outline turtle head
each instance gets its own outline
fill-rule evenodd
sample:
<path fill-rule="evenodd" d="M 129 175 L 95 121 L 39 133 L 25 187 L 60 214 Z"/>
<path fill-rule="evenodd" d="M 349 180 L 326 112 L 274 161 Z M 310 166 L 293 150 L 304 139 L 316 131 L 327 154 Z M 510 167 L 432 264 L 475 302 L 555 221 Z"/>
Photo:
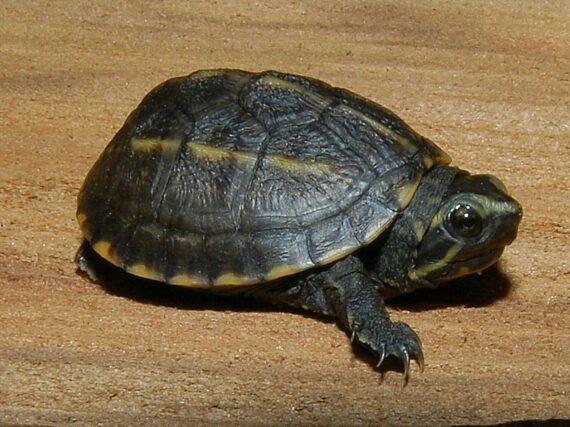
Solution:
<path fill-rule="evenodd" d="M 505 246 L 510 244 L 515 238 L 522 215 L 522 208 L 514 199 L 509 196 L 503 183 L 496 177 L 489 175 L 470 175 L 460 172 L 452 181 L 436 213 L 421 240 L 414 266 L 408 275 L 413 281 L 437 283 L 480 271 L 495 263 L 503 252 Z"/>

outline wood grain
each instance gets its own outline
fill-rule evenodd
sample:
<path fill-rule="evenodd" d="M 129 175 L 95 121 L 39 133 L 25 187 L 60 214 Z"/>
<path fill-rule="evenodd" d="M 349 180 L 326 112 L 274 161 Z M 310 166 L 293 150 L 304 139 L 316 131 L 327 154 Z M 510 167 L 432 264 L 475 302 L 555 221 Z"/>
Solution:
<path fill-rule="evenodd" d="M 35 425 L 186 425 L 190 423 L 451 425 L 496 423 L 519 420 L 570 419 L 570 255 L 570 196 L 568 174 L 570 159 L 570 3 L 521 1 L 348 1 L 308 2 L 128 2 L 80 1 L 38 2 L 6 1 L 0 2 L 0 318 L 0 423 Z M 449 288 L 400 301 L 392 309 L 394 318 L 408 321 L 423 339 L 427 368 L 422 375 L 414 368 L 409 386 L 403 387 L 400 373 L 389 370 L 382 379 L 363 354 L 354 355 L 346 335 L 332 322 L 237 301 L 218 300 L 172 289 L 97 285 L 77 274 L 71 258 L 81 238 L 74 217 L 76 193 L 90 165 L 145 93 L 166 78 L 212 67 L 234 67 L 254 70 L 273 69 L 310 75 L 353 90 L 386 105 L 450 153 L 459 167 L 499 175 L 524 207 L 525 215 L 517 241 L 506 251 L 498 271 L 454 284 Z"/>

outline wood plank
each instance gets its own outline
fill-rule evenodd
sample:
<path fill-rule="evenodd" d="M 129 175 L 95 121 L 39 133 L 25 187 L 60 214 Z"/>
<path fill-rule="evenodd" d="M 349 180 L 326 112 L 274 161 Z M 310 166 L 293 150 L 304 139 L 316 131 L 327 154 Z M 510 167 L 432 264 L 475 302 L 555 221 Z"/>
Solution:
<path fill-rule="evenodd" d="M 570 195 L 568 175 L 570 160 L 570 3 L 566 1 L 429 2 L 417 1 L 214 2 L 92 2 L 63 0 L 55 3 L 5 1 L 0 4 L 0 135 L 0 422 L 32 425 L 91 424 L 184 425 L 191 423 L 454 425 L 537 419 L 570 419 L 570 288 Z M 218 300 L 174 289 L 97 286 L 76 273 L 72 258 L 81 237 L 74 217 L 76 193 L 87 170 L 145 92 L 167 78 L 214 66 L 254 70 L 275 69 L 314 76 L 355 91 L 393 109 L 420 132 L 437 142 L 465 169 L 499 175 L 526 210 L 518 239 L 505 253 L 498 272 L 456 283 L 453 287 L 409 298 L 392 306 L 393 317 L 410 323 L 422 338 L 427 359 L 424 374 L 413 368 L 411 383 L 403 388 L 401 374 L 388 370 L 383 381 L 364 354 L 354 355 L 347 337 L 333 322 L 238 301 Z"/>

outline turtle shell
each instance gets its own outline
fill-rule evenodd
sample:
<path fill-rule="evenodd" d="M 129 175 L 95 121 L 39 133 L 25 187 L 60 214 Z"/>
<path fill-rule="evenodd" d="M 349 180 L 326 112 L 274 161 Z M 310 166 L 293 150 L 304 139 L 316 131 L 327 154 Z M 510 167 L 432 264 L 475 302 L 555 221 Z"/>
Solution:
<path fill-rule="evenodd" d="M 392 112 L 364 98 L 314 79 L 272 71 L 253 73 L 236 70 L 205 70 L 164 82 L 146 96 L 106 148 L 87 176 L 79 194 L 77 217 L 84 236 L 99 255 L 132 274 L 177 285 L 195 287 L 240 286 L 266 282 L 336 261 L 375 240 L 409 203 L 426 171 L 435 165 L 449 162 L 448 156 L 432 143 L 416 133 Z"/>

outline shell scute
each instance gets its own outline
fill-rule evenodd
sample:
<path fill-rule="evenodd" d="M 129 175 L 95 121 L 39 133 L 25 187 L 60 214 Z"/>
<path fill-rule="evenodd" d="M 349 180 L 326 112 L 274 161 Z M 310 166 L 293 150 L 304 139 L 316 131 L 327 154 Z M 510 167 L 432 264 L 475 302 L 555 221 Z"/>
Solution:
<path fill-rule="evenodd" d="M 409 203 L 425 171 L 436 164 L 447 163 L 449 159 L 439 148 L 413 131 L 392 112 L 351 92 L 333 87 L 314 79 L 271 71 L 257 74 L 236 70 L 206 70 L 165 82 L 149 93 L 109 144 L 88 174 L 78 198 L 78 220 L 84 235 L 100 255 L 131 273 L 183 286 L 204 287 L 249 285 L 279 278 L 338 260 L 377 238 Z"/>

